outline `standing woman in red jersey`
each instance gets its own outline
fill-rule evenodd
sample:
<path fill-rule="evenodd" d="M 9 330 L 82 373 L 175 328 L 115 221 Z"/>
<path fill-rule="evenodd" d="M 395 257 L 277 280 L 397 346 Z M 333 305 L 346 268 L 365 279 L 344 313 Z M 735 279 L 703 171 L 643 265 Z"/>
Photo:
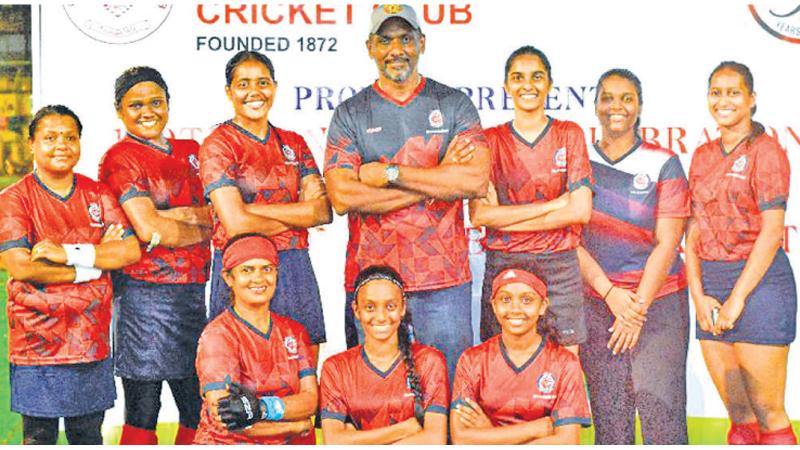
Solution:
<path fill-rule="evenodd" d="M 139 238 L 142 258 L 138 263 L 127 267 L 114 277 L 117 319 L 115 323 L 114 346 L 115 373 L 121 377 L 125 396 L 125 421 L 120 440 L 120 444 L 157 444 L 156 427 L 159 413 L 162 384 L 167 381 L 178 409 L 180 425 L 175 440 L 176 444 L 191 444 L 197 426 L 201 401 L 194 363 L 198 340 L 206 320 L 205 289 L 210 263 L 209 243 L 211 228 L 210 207 L 205 204 L 199 174 L 198 143 L 192 140 L 167 139 L 163 134 L 169 118 L 169 90 L 160 73 L 149 67 L 133 67 L 122 73 L 115 82 L 115 108 L 126 129 L 126 136 L 107 151 L 100 163 L 98 179 L 108 185 L 116 196 Z"/>
<path fill-rule="evenodd" d="M 596 86 L 595 111 L 602 128 L 602 136 L 589 150 L 593 175 L 595 179 L 592 218 L 584 229 L 578 257 L 587 288 L 586 317 L 588 339 L 580 349 L 580 358 L 588 381 L 596 444 L 635 444 L 635 414 L 641 417 L 642 438 L 645 444 L 687 444 L 686 403 L 686 362 L 689 337 L 689 308 L 684 265 L 677 253 L 689 214 L 688 182 L 678 156 L 670 151 L 642 141 L 638 131 L 643 101 L 641 83 L 633 73 L 624 69 L 611 69 L 601 76 Z"/>
<path fill-rule="evenodd" d="M 548 308 L 547 287 L 536 275 L 522 269 L 510 268 L 493 277 L 491 288 L 491 305 L 502 330 L 501 334 L 465 351 L 459 360 L 453 385 L 453 399 L 450 416 L 451 431 L 454 444 L 579 444 L 580 426 L 589 426 L 591 421 L 580 364 L 576 355 L 551 340 L 551 330 L 540 320 Z"/>
<path fill-rule="evenodd" d="M 308 334 L 301 324 L 271 311 L 270 304 L 276 290 L 277 281 L 284 273 L 278 266 L 279 257 L 275 245 L 263 235 L 245 234 L 231 238 L 227 243 L 221 259 L 223 278 L 230 289 L 232 305 L 207 325 L 200 339 L 196 364 L 204 399 L 200 424 L 194 440 L 195 444 L 315 444 L 315 434 L 310 419 L 317 407 L 316 369 Z"/>
<path fill-rule="evenodd" d="M 324 442 L 330 444 L 445 444 L 447 437 L 447 409 L 449 385 L 444 355 L 433 347 L 411 342 L 412 328 L 410 313 L 407 309 L 403 283 L 399 275 L 391 268 L 382 266 L 370 266 L 359 273 L 355 281 L 353 310 L 364 331 L 364 343 L 327 359 L 322 368 L 320 404 Z"/>
<path fill-rule="evenodd" d="M 273 311 L 300 321 L 310 334 L 316 356 L 319 344 L 325 342 L 325 329 L 319 290 L 308 253 L 308 228 L 331 222 L 332 216 L 324 185 L 310 149 L 299 134 L 272 126 L 268 118 L 277 89 L 274 66 L 269 58 L 257 52 L 243 51 L 233 56 L 225 66 L 226 92 L 234 110 L 234 118 L 218 126 L 202 144 L 200 152 L 200 164 L 205 193 L 214 206 L 214 261 L 212 277 L 209 318 L 213 319 L 229 305 L 228 290 L 221 277 L 221 251 L 230 236 L 244 233 L 257 232 L 271 237 L 278 249 L 282 272 L 272 304 Z"/>
<path fill-rule="evenodd" d="M 574 347 L 587 339 L 583 313 L 583 290 L 576 252 L 580 239 L 581 225 L 589 221 L 592 203 L 591 172 L 583 131 L 576 123 L 549 118 L 546 114 L 546 101 L 552 82 L 550 63 L 542 51 L 530 46 L 524 46 L 514 51 L 508 58 L 505 68 L 505 90 L 512 97 L 515 107 L 514 120 L 485 131 L 492 154 L 491 184 L 486 198 L 470 201 L 470 218 L 473 226 L 485 226 L 487 230 L 487 253 L 481 305 L 481 337 L 483 341 L 500 332 L 491 307 L 491 282 L 497 274 L 507 267 L 525 268 L 543 279 L 548 287 L 549 311 L 555 319 L 553 324 L 560 344 Z"/>
<path fill-rule="evenodd" d="M 112 284 L 108 271 L 119 269 L 138 260 L 140 252 L 132 231 L 113 194 L 104 185 L 72 172 L 80 157 L 81 122 L 74 112 L 60 104 L 42 108 L 34 116 L 29 127 L 29 141 L 36 166 L 34 171 L 0 193 L 0 259 L 9 272 L 8 301 L 11 410 L 22 415 L 24 444 L 56 444 L 59 428 L 59 418 L 64 417 L 66 436 L 70 444 L 103 444 L 101 429 L 105 410 L 112 407 L 116 397 L 108 334 L 111 320 Z"/>
<path fill-rule="evenodd" d="M 795 338 L 797 305 L 796 286 L 789 261 L 782 247 L 785 211 L 789 192 L 790 170 L 787 155 L 776 140 L 765 133 L 762 125 L 751 118 L 757 107 L 753 77 L 748 67 L 740 63 L 727 61 L 718 65 L 710 75 L 708 85 L 708 108 L 720 130 L 720 138 L 698 148 L 693 155 L 689 177 L 692 208 L 692 218 L 687 232 L 686 253 L 688 283 L 697 314 L 697 334 L 708 369 L 732 422 L 727 441 L 732 444 L 795 444 L 796 440 L 784 407 L 785 388 L 789 345 Z"/>

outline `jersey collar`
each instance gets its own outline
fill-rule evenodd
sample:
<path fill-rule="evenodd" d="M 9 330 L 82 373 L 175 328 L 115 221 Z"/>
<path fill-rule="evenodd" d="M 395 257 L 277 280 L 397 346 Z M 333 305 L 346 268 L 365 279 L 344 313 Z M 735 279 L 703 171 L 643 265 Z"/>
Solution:
<path fill-rule="evenodd" d="M 48 194 L 61 201 L 64 202 L 68 201 L 74 193 L 76 188 L 77 179 L 77 175 L 73 173 L 73 180 L 72 185 L 69 191 L 66 196 L 62 196 L 57 193 L 44 184 L 38 176 L 34 170 L 32 173 L 34 179 L 41 188 L 45 190 Z"/>
<path fill-rule="evenodd" d="M 625 159 L 630 155 L 642 145 L 642 141 L 641 137 L 637 135 L 632 147 L 628 150 L 621 156 L 615 160 L 611 160 L 604 152 L 599 145 L 599 140 L 594 143 L 593 142 L 593 146 L 600 157 L 610 165 L 613 166 L 621 162 Z"/>
<path fill-rule="evenodd" d="M 515 128 L 513 125 L 513 120 L 508 122 L 507 124 L 513 136 L 520 141 L 532 149 L 544 138 L 549 131 L 551 127 L 553 120 L 551 117 L 547 116 L 548 120 L 547 124 L 534 141 L 530 142 L 523 137 Z"/>
<path fill-rule="evenodd" d="M 160 152 L 168 155 L 172 155 L 172 146 L 168 139 L 166 147 L 162 147 L 155 144 L 149 141 L 147 141 L 129 133 L 126 133 L 128 137 L 137 142 L 143 145 L 147 146 Z"/>
<path fill-rule="evenodd" d="M 403 358 L 402 354 L 398 356 L 396 360 L 392 364 L 386 371 L 382 371 L 372 364 L 368 357 L 366 353 L 363 345 L 362 344 L 360 351 L 363 360 L 368 367 L 374 372 L 382 378 L 386 379 L 385 378 L 392 373 L 395 368 L 396 368 Z"/>
<path fill-rule="evenodd" d="M 498 336 L 498 339 L 500 347 L 500 351 L 504 359 L 509 366 L 514 372 L 518 374 L 522 372 L 529 366 L 533 363 L 542 351 L 547 341 L 547 337 L 543 336 L 541 341 L 538 347 L 531 357 L 523 364 L 521 366 L 517 367 L 509 357 L 505 346 L 502 340 L 502 336 Z"/>
<path fill-rule="evenodd" d="M 250 139 L 253 140 L 262 145 L 264 145 L 269 141 L 271 134 L 272 130 L 272 126 L 268 124 L 268 130 L 263 140 L 255 135 L 244 128 L 237 124 L 233 120 L 229 120 L 225 122 L 231 126 L 236 130 Z"/>
<path fill-rule="evenodd" d="M 409 105 L 412 101 L 416 99 L 424 88 L 426 84 L 427 78 L 420 75 L 420 82 L 409 97 L 405 100 L 401 102 L 397 100 L 392 97 L 387 93 L 381 89 L 379 85 L 377 80 L 373 83 L 372 87 L 377 94 L 387 101 L 397 106 L 402 107 Z"/>
<path fill-rule="evenodd" d="M 252 331 L 267 340 L 269 340 L 272 332 L 274 322 L 274 318 L 270 317 L 269 327 L 266 333 L 263 333 L 257 328 L 249 322 L 236 313 L 232 305 L 228 307 L 228 309 L 235 319 L 239 321 Z"/>

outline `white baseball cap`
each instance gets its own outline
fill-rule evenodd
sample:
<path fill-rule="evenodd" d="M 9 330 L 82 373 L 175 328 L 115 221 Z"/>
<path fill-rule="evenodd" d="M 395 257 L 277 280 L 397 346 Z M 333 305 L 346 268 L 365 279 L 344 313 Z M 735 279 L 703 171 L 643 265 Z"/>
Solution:
<path fill-rule="evenodd" d="M 411 6 L 402 4 L 387 4 L 377 6 L 372 12 L 370 24 L 370 35 L 376 33 L 383 23 L 387 20 L 394 17 L 398 17 L 403 19 L 410 24 L 412 28 L 418 31 L 421 31 L 418 19 L 414 10 Z"/>

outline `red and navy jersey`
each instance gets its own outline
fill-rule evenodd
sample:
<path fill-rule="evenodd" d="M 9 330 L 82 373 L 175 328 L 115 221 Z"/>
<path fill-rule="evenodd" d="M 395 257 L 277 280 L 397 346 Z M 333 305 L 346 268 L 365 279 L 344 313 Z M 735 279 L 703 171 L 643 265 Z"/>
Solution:
<path fill-rule="evenodd" d="M 492 152 L 491 180 L 497 190 L 499 205 L 514 205 L 550 201 L 567 192 L 571 192 L 582 186 L 592 186 L 592 175 L 583 132 L 574 122 L 551 119 L 535 142 L 529 142 L 516 132 L 510 122 L 485 130 L 486 137 Z M 506 232 L 487 228 L 487 248 L 507 252 L 551 253 L 574 249 L 579 245 L 581 228 L 578 224 L 559 229 L 531 232 Z"/>
<path fill-rule="evenodd" d="M 229 121 L 219 125 L 206 139 L 200 147 L 200 171 L 206 197 L 216 189 L 228 186 L 238 187 L 244 203 L 253 204 L 295 203 L 299 201 L 303 178 L 309 175 L 319 175 L 319 170 L 305 141 L 300 134 L 270 126 L 266 137 L 262 140 L 233 122 Z M 271 237 L 279 251 L 291 249 L 308 249 L 308 230 L 294 228 Z M 223 249 L 229 237 L 215 214 L 213 243 L 216 249 Z"/>
<path fill-rule="evenodd" d="M 323 419 L 335 419 L 343 422 L 350 421 L 359 430 L 368 430 L 385 427 L 414 417 L 415 397 L 407 382 L 407 367 L 402 356 L 384 372 L 372 365 L 361 345 L 326 359 L 323 366 L 320 384 L 320 414 Z M 417 374 L 419 375 L 422 393 L 422 407 L 425 412 L 447 414 L 449 384 L 445 359 L 442 353 L 432 347 L 414 343 L 411 348 Z"/>
<path fill-rule="evenodd" d="M 230 307 L 205 327 L 198 344 L 196 367 L 202 393 L 214 390 L 224 390 L 229 383 L 235 382 L 255 392 L 257 396 L 272 396 L 285 397 L 300 393 L 300 379 L 309 376 L 316 376 L 309 335 L 301 324 L 272 312 L 269 330 L 264 334 L 240 316 Z M 239 433 L 232 433 L 210 417 L 208 400 L 204 400 L 201 416 L 194 443 L 199 444 L 277 444 L 306 443 L 307 439 L 296 436 L 280 436 L 251 438 Z"/>
<path fill-rule="evenodd" d="M 463 93 L 428 78 L 423 78 L 416 90 L 406 101 L 399 103 L 379 88 L 377 82 L 347 100 L 336 108 L 329 130 L 325 158 L 325 171 L 340 168 L 358 171 L 361 165 L 376 161 L 414 167 L 429 168 L 437 166 L 446 153 L 447 147 L 456 136 L 467 136 L 477 141 L 483 140 L 479 116 L 476 109 Z M 371 265 L 389 265 L 400 273 L 409 291 L 441 289 L 469 282 L 471 278 L 468 261 L 468 245 L 464 225 L 462 200 L 448 202 L 430 199 L 387 214 L 362 214 L 353 212 L 349 213 L 349 238 L 345 274 L 346 289 L 351 292 L 356 275 L 364 268 Z"/>
<path fill-rule="evenodd" d="M 688 187 L 688 182 L 678 156 L 670 151 L 638 140 L 631 150 L 616 161 L 610 161 L 600 148 L 592 146 L 589 151 L 593 176 L 595 181 L 592 215 L 589 224 L 583 228 L 582 244 L 600 265 L 610 280 L 616 285 L 635 291 L 640 283 L 647 260 L 656 245 L 655 236 L 656 221 L 660 218 L 688 218 L 690 213 Z M 675 260 L 662 287 L 655 297 L 661 297 L 685 288 L 686 284 L 683 262 L 677 254 Z M 597 296 L 593 289 L 587 289 L 588 293 Z"/>
<path fill-rule="evenodd" d="M 83 363 L 102 360 L 109 356 L 109 328 L 111 316 L 112 287 L 109 274 L 105 272 L 99 279 L 84 283 L 37 284 L 12 279 L 8 281 L 9 357 L 11 363 L 22 365 L 49 365 Z M 46 239 L 58 244 L 99 244 L 108 226 L 119 223 L 125 227 L 124 237 L 132 236 L 133 232 L 113 194 L 106 186 L 76 173 L 71 191 L 63 197 L 48 189 L 33 172 L 0 192 L 0 252 L 16 248 L 32 249 L 35 244 Z"/>
<path fill-rule="evenodd" d="M 198 144 L 192 140 L 178 140 L 168 139 L 168 147 L 164 149 L 130 135 L 128 135 L 109 149 L 100 161 L 98 179 L 109 186 L 121 205 L 131 198 L 149 197 L 157 209 L 162 210 L 178 207 L 197 207 L 205 205 L 199 173 Z M 206 283 L 208 276 L 210 261 L 210 253 L 208 241 L 174 249 L 159 246 L 148 252 L 144 251 L 146 244 L 140 243 L 143 252 L 140 261 L 123 269 L 124 273 L 136 279 L 154 283 L 184 284 L 189 283 Z"/>
<path fill-rule="evenodd" d="M 700 234 L 697 249 L 699 257 L 704 260 L 727 261 L 743 260 L 747 258 L 761 229 L 760 212 L 771 209 L 786 209 L 790 183 L 790 168 L 787 155 L 775 138 L 764 133 L 752 140 L 746 140 L 740 144 L 729 154 L 725 154 L 719 138 L 698 148 L 693 155 L 689 176 L 692 216 L 698 225 Z"/>
<path fill-rule="evenodd" d="M 587 428 L 591 423 L 591 417 L 578 356 L 547 339 L 543 340 L 539 347 L 529 360 L 521 366 L 515 366 L 508 356 L 500 334 L 482 343 L 466 350 L 460 358 L 456 369 L 451 407 L 464 403 L 464 399 L 469 398 L 478 403 L 495 426 L 505 426 L 551 416 L 554 427 L 577 423 Z"/>

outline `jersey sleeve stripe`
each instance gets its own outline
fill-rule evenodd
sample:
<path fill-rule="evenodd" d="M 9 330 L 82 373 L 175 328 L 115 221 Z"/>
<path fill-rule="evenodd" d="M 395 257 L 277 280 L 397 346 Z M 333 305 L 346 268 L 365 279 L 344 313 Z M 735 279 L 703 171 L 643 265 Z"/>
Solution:
<path fill-rule="evenodd" d="M 149 192 L 139 190 L 135 187 L 131 187 L 128 191 L 122 194 L 119 198 L 119 204 L 121 205 L 128 200 L 132 198 L 141 197 L 149 197 Z"/>
<path fill-rule="evenodd" d="M 760 202 L 758 206 L 760 211 L 765 211 L 771 209 L 781 209 L 785 210 L 787 206 L 787 200 L 785 196 L 780 196 L 770 201 Z"/>
<path fill-rule="evenodd" d="M 463 399 L 459 398 L 454 400 L 450 403 L 450 409 L 454 409 L 460 406 L 465 405 L 469 406 L 468 405 Z"/>
<path fill-rule="evenodd" d="M 570 192 L 574 191 L 583 186 L 586 186 L 592 189 L 592 184 L 589 177 L 585 177 L 573 183 L 568 183 L 568 188 L 569 192 Z"/>
<path fill-rule="evenodd" d="M 307 369 L 303 369 L 298 372 L 298 378 L 303 378 L 309 376 L 315 376 L 317 371 L 313 368 L 305 368 Z"/>
<path fill-rule="evenodd" d="M 135 231 L 131 228 L 126 228 L 123 233 L 122 238 L 123 239 L 125 239 L 132 236 L 135 236 Z"/>
<path fill-rule="evenodd" d="M 10 249 L 17 248 L 24 248 L 29 250 L 32 248 L 27 236 L 22 238 L 14 240 L 7 241 L 0 243 L 0 253 Z"/>
<path fill-rule="evenodd" d="M 587 427 L 591 426 L 591 418 L 585 417 L 570 417 L 566 418 L 559 418 L 553 422 L 553 426 L 555 427 L 574 424 L 579 424 L 583 427 Z"/>
<path fill-rule="evenodd" d="M 235 181 L 223 175 L 220 179 L 207 185 L 204 189 L 204 194 L 207 199 L 212 191 L 223 187 L 232 186 L 237 186 Z"/>
<path fill-rule="evenodd" d="M 439 405 L 433 404 L 428 406 L 425 410 L 425 412 L 437 413 L 445 415 L 449 414 L 448 413 L 448 411 L 446 407 Z"/>
<path fill-rule="evenodd" d="M 203 386 L 202 391 L 203 395 L 210 391 L 219 390 L 225 390 L 227 386 L 227 382 L 210 382 L 212 383 L 208 383 Z"/>
<path fill-rule="evenodd" d="M 346 421 L 347 417 L 346 415 L 327 410 L 328 409 L 323 409 L 320 411 L 320 415 L 321 419 L 332 419 L 344 422 Z"/>

